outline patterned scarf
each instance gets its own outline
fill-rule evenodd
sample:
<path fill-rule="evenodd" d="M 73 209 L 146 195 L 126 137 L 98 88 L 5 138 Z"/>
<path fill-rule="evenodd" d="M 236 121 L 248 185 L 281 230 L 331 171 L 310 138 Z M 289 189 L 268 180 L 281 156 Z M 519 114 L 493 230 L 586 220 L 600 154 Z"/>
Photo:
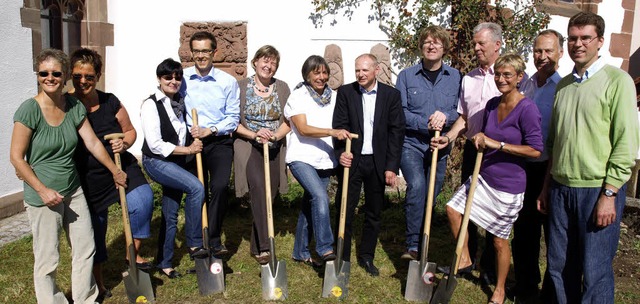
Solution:
<path fill-rule="evenodd" d="M 298 84 L 294 89 L 294 90 L 299 88 L 303 86 L 305 86 L 310 94 L 310 95 L 317 104 L 322 107 L 330 103 L 331 102 L 332 90 L 326 83 L 322 95 L 320 95 L 314 90 L 310 84 L 305 81 Z"/>
<path fill-rule="evenodd" d="M 171 105 L 174 112 L 176 116 L 180 119 L 181 119 L 183 114 L 184 114 L 185 108 L 184 98 L 181 97 L 180 94 L 176 93 L 173 99 L 171 99 Z"/>

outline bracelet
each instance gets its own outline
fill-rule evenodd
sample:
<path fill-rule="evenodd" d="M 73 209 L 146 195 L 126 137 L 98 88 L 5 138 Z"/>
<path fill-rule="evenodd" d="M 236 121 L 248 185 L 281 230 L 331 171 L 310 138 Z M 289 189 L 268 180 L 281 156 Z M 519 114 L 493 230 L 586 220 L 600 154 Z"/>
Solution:
<path fill-rule="evenodd" d="M 448 146 L 451 142 L 452 141 L 450 137 L 446 135 L 445 136 L 447 139 L 447 144 Z"/>

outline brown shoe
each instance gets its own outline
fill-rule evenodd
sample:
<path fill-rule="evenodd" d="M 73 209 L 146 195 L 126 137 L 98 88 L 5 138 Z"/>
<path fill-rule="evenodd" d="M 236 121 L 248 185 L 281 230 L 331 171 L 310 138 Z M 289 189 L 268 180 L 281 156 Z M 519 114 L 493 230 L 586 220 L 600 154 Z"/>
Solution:
<path fill-rule="evenodd" d="M 262 252 L 258 255 L 254 255 L 254 259 L 261 265 L 264 265 L 269 263 L 270 257 L 270 253 L 267 251 L 263 252 Z"/>

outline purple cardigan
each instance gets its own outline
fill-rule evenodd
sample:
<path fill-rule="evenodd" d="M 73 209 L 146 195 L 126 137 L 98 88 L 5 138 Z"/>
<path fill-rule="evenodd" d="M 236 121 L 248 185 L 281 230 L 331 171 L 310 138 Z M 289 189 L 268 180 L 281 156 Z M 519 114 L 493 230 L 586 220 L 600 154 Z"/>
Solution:
<path fill-rule="evenodd" d="M 541 115 L 535 103 L 526 97 L 520 101 L 502 122 L 498 122 L 498 115 L 497 110 L 501 97 L 497 96 L 488 101 L 484 113 L 482 131 L 492 139 L 510 144 L 527 145 L 538 151 L 543 152 L 543 146 L 541 130 Z M 526 187 L 525 158 L 497 150 L 486 151 L 480 170 L 480 175 L 493 189 L 514 194 L 523 193 Z"/>

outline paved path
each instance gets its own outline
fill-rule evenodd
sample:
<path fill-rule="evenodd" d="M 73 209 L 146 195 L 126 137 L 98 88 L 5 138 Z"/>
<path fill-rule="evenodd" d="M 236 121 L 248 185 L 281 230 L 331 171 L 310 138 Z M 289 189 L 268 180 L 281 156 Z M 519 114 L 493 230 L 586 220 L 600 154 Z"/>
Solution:
<path fill-rule="evenodd" d="M 0 248 L 6 244 L 20 239 L 31 234 L 31 230 L 29 224 L 28 217 L 26 211 L 24 211 L 10 217 L 0 220 Z"/>

